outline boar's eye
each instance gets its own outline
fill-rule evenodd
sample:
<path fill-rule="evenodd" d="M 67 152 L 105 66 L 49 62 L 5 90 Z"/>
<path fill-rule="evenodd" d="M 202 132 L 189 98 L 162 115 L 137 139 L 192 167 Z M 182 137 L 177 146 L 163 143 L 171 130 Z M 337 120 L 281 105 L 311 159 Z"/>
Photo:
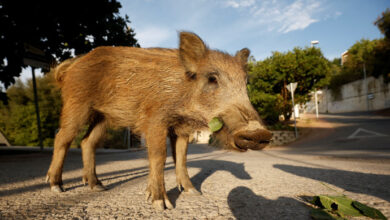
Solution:
<path fill-rule="evenodd" d="M 217 80 L 215 76 L 209 76 L 208 78 L 208 82 L 213 84 L 218 82 L 217 81 Z"/>
<path fill-rule="evenodd" d="M 215 75 L 218 73 L 211 73 L 209 74 L 208 75 L 208 82 L 211 84 L 216 84 L 217 83 L 217 79 Z"/>
<path fill-rule="evenodd" d="M 196 79 L 196 73 L 189 71 L 188 72 L 187 70 L 186 75 L 189 79 L 194 80 Z"/>

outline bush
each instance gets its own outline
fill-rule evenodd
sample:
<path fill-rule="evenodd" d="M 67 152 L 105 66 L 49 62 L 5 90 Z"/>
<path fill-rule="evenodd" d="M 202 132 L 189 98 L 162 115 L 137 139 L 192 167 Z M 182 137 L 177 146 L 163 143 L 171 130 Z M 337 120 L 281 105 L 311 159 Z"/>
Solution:
<path fill-rule="evenodd" d="M 19 81 L 7 90 L 9 100 L 7 106 L 0 101 L 0 128 L 7 137 L 11 145 L 28 146 L 37 146 L 39 145 L 37 124 L 34 101 L 32 84 L 31 80 L 25 84 Z M 39 102 L 40 115 L 42 131 L 43 145 L 51 148 L 54 144 L 55 134 L 59 127 L 60 112 L 62 104 L 61 100 L 60 91 L 55 84 L 52 75 L 48 74 L 43 77 L 37 77 L 37 83 Z M 124 129 L 108 129 L 103 146 L 106 148 L 128 148 L 124 141 Z M 81 142 L 89 126 L 83 126 L 71 145 L 74 148 L 80 147 Z M 133 135 L 133 142 L 135 146 L 139 145 L 139 141 L 137 137 Z"/>

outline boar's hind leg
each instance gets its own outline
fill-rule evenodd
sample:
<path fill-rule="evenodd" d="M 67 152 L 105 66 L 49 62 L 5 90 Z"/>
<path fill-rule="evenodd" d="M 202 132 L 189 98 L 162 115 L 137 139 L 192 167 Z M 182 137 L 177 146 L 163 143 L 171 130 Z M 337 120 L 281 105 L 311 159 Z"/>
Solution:
<path fill-rule="evenodd" d="M 181 191 L 182 187 L 184 188 L 184 192 L 187 194 L 196 195 L 200 195 L 201 193 L 195 189 L 190 180 L 187 169 L 186 164 L 187 157 L 188 141 L 188 136 L 178 136 L 176 142 L 175 150 L 176 154 L 176 163 L 175 161 L 176 169 L 176 177 L 179 190 Z"/>
<path fill-rule="evenodd" d="M 153 207 L 159 210 L 162 210 L 166 208 L 170 209 L 174 208 L 170 202 L 166 193 L 164 179 L 164 167 L 167 153 L 166 150 L 166 146 L 167 128 L 159 128 L 157 127 L 149 128 L 145 135 L 146 137 L 146 143 L 148 148 L 149 166 L 150 172 L 149 170 L 148 184 L 146 192 L 146 199 L 152 198 L 152 203 Z"/>
<path fill-rule="evenodd" d="M 88 118 L 88 109 L 84 106 L 75 106 L 67 103 L 64 103 L 61 116 L 61 126 L 59 132 L 56 134 L 52 159 L 49 169 L 47 173 L 46 181 L 50 182 L 51 190 L 54 192 L 60 192 L 64 191 L 62 187 L 63 184 L 62 179 L 62 171 L 65 158 L 69 147 L 71 143 L 77 134 L 81 126 L 84 125 Z"/>
<path fill-rule="evenodd" d="M 95 150 L 101 142 L 104 136 L 106 129 L 106 123 L 102 115 L 97 114 L 90 126 L 81 144 L 82 150 L 82 156 L 84 168 L 83 169 L 83 177 L 82 179 L 84 184 L 88 183 L 92 190 L 97 191 L 101 191 L 106 190 L 102 184 L 98 179 L 96 175 Z"/>
<path fill-rule="evenodd" d="M 172 155 L 173 160 L 176 165 L 176 146 L 177 136 L 173 128 L 171 126 L 168 131 L 170 143 Z"/>

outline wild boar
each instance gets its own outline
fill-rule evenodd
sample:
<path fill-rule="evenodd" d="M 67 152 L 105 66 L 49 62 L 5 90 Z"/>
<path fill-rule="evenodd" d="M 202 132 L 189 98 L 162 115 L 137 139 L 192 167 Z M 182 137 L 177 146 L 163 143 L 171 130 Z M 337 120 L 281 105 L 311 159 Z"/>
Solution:
<path fill-rule="evenodd" d="M 223 121 L 223 128 L 215 134 L 225 146 L 242 151 L 249 149 L 261 149 L 270 141 L 272 134 L 264 128 L 257 113 L 249 101 L 246 84 L 247 80 L 246 65 L 250 51 L 245 48 L 239 51 L 233 56 L 220 51 L 209 49 L 197 34 L 186 32 L 180 32 L 179 49 L 116 47 L 99 47 L 84 55 L 63 62 L 53 70 L 55 77 L 61 88 L 63 104 L 59 131 L 56 136 L 52 161 L 46 177 L 53 191 L 62 193 L 62 168 L 69 146 L 81 127 L 88 124 L 89 128 L 81 144 L 83 163 L 83 182 L 88 183 L 92 190 L 105 190 L 104 185 L 97 179 L 95 168 L 95 149 L 102 141 L 106 128 L 112 126 L 131 127 L 133 131 L 143 135 L 146 141 L 150 169 L 146 191 L 147 197 L 151 197 L 153 206 L 158 209 L 173 208 L 167 196 L 164 181 L 164 168 L 167 152 L 166 139 L 169 135 L 175 163 L 178 187 L 188 193 L 199 194 L 190 181 L 186 166 L 186 155 L 189 136 L 195 131 L 207 127 L 209 121 L 216 117 Z"/>

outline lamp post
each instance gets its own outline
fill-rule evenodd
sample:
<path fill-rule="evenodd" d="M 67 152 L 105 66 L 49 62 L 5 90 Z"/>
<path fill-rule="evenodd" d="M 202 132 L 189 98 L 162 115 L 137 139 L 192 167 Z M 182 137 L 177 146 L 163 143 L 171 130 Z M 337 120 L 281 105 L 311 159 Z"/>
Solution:
<path fill-rule="evenodd" d="M 25 56 L 23 60 L 24 64 L 30 66 L 32 70 L 32 80 L 33 84 L 34 100 L 36 112 L 37 122 L 38 134 L 38 138 L 41 152 L 42 150 L 43 152 L 43 140 L 41 128 L 41 124 L 39 110 L 38 97 L 37 92 L 37 88 L 35 76 L 35 68 L 41 68 L 41 69 L 46 71 L 47 73 L 50 68 L 50 61 L 48 57 L 46 56 L 45 52 L 40 49 L 28 44 L 25 44 L 24 47 L 26 52 Z"/>
<path fill-rule="evenodd" d="M 318 94 L 322 94 L 322 92 L 320 89 L 318 92 L 316 88 L 314 93 L 315 97 L 315 101 L 316 115 L 316 119 L 318 120 L 319 115 L 318 110 Z"/>
<path fill-rule="evenodd" d="M 315 101 L 316 115 L 317 121 L 318 119 L 318 103 L 317 94 L 321 94 L 319 90 L 318 92 L 316 88 L 314 92 L 315 97 Z M 314 40 L 312 41 L 311 42 L 311 46 L 313 49 L 314 45 L 319 44 L 319 41 L 318 40 Z"/>
<path fill-rule="evenodd" d="M 291 92 L 292 103 L 294 112 L 293 111 L 294 121 L 295 133 L 295 137 L 298 138 L 298 135 L 296 123 L 296 115 L 294 99 L 294 94 L 295 90 L 297 87 L 297 82 L 293 82 L 295 83 L 291 83 L 287 85 L 286 84 L 286 88 Z"/>

